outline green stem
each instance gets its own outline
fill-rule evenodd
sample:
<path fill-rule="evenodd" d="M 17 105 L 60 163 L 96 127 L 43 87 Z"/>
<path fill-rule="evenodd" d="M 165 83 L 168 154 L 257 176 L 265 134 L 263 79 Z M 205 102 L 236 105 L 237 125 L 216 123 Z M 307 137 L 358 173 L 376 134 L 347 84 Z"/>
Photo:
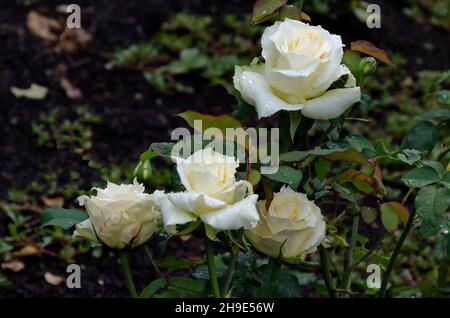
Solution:
<path fill-rule="evenodd" d="M 277 258 L 278 259 L 273 258 L 272 261 L 272 270 L 269 283 L 271 284 L 269 285 L 273 285 L 278 281 L 281 271 L 281 261 Z"/>
<path fill-rule="evenodd" d="M 361 216 L 357 215 L 353 217 L 352 229 L 349 248 L 346 260 L 342 283 L 342 289 L 347 290 L 349 290 L 351 285 L 351 276 L 353 268 L 351 265 L 352 265 L 353 261 L 353 253 L 356 243 L 356 241 L 358 233 L 358 229 L 360 217 Z"/>
<path fill-rule="evenodd" d="M 406 239 L 409 232 L 413 225 L 413 222 L 415 214 L 415 210 L 413 209 L 409 217 L 406 225 L 400 237 L 390 258 L 384 275 L 378 297 L 384 297 L 386 292 L 387 284 L 388 284 L 390 275 L 393 269 L 393 267 L 403 244 Z"/>
<path fill-rule="evenodd" d="M 448 259 L 442 259 L 439 267 L 438 280 L 438 286 L 440 289 L 444 289 L 446 287 L 447 279 L 449 268 L 449 263 Z"/>
<path fill-rule="evenodd" d="M 330 263 L 328 254 L 325 248 L 321 244 L 319 247 L 320 258 L 320 262 L 322 274 L 325 282 L 326 287 L 331 298 L 336 298 L 335 288 L 332 283 L 331 273 L 330 268 Z"/>
<path fill-rule="evenodd" d="M 161 272 L 156 263 L 154 259 L 153 254 L 148 245 L 144 245 L 144 250 L 147 257 L 149 261 L 157 275 L 161 277 L 162 278 L 164 278 L 164 274 Z"/>
<path fill-rule="evenodd" d="M 448 147 L 440 153 L 437 159 L 437 161 L 441 161 L 446 155 L 446 154 L 450 152 L 450 146 Z"/>
<path fill-rule="evenodd" d="M 233 279 L 235 274 L 235 270 L 238 252 L 237 248 L 234 247 L 232 243 L 230 245 L 230 257 L 227 274 L 226 280 L 224 285 L 222 297 L 226 297 L 230 290 L 232 285 Z"/>
<path fill-rule="evenodd" d="M 125 281 L 131 297 L 136 298 L 137 294 L 129 264 L 129 252 L 124 250 L 120 250 L 122 251 L 119 251 L 120 264 L 125 277 Z"/>
<path fill-rule="evenodd" d="M 211 284 L 211 288 L 213 293 L 214 298 L 220 298 L 221 296 L 217 279 L 217 275 L 214 260 L 214 253 L 213 249 L 212 242 L 206 235 L 205 238 L 205 248 L 207 263 L 210 280 Z"/>

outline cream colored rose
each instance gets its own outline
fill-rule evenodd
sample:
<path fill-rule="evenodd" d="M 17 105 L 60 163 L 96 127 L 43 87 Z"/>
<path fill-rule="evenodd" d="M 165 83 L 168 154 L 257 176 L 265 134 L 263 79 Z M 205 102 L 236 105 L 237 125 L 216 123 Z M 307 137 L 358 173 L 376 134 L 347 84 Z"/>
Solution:
<path fill-rule="evenodd" d="M 330 119 L 339 116 L 351 105 L 360 100 L 360 87 L 355 87 L 356 82 L 354 77 L 346 66 L 341 64 L 343 53 L 341 36 L 331 34 L 320 26 L 312 26 L 296 20 L 286 19 L 282 22 L 277 22 L 272 26 L 267 28 L 263 34 L 261 42 L 262 46 L 262 55 L 265 60 L 265 64 L 254 64 L 248 67 L 236 67 L 234 78 L 234 84 L 246 101 L 255 106 L 259 117 L 268 117 L 281 110 L 293 111 L 300 110 L 304 116 L 315 119 Z M 345 75 L 349 76 L 344 88 L 328 90 L 333 82 Z"/>
<path fill-rule="evenodd" d="M 253 193 L 251 185 L 246 181 L 236 181 L 235 176 L 238 161 L 233 157 L 226 156 L 214 151 L 210 147 L 192 154 L 188 159 L 176 158 L 177 171 L 186 191 L 177 193 L 168 193 L 160 205 L 166 230 L 170 233 L 174 233 L 176 225 L 183 224 L 200 219 L 206 224 L 217 230 L 247 229 L 252 228 L 257 224 L 259 217 L 255 206 L 258 196 Z"/>
<path fill-rule="evenodd" d="M 89 215 L 88 219 L 76 225 L 74 236 L 78 237 L 82 237 L 105 244 L 110 247 L 120 249 L 127 247 L 135 247 L 147 241 L 154 233 L 158 223 L 161 219 L 159 207 L 159 203 L 164 195 L 163 191 L 156 191 L 152 194 L 144 193 L 144 186 L 135 179 L 133 184 L 128 185 L 124 184 L 118 185 L 108 182 L 106 189 L 94 188 L 97 192 L 96 196 L 82 196 L 78 198 L 79 204 L 85 207 Z"/>
<path fill-rule="evenodd" d="M 326 231 L 326 226 L 319 207 L 307 199 L 306 195 L 294 191 L 289 187 L 283 187 L 280 192 L 275 194 L 268 210 L 266 208 L 266 201 L 259 201 L 257 206 L 261 217 L 259 223 L 255 228 L 246 231 L 245 235 L 255 248 L 266 255 L 273 257 L 281 256 L 281 258 L 289 262 L 298 262 L 303 260 L 307 254 L 314 252 L 325 237 Z"/>

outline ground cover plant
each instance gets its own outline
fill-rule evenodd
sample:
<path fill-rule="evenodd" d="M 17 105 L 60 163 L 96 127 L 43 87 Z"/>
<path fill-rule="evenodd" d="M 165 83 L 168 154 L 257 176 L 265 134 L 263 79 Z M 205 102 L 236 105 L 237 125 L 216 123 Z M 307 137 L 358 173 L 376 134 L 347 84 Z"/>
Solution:
<path fill-rule="evenodd" d="M 7 9 L 0 30 L 6 49 L 2 57 L 3 107 L 1 146 L 2 151 L 0 235 L 0 296 L 101 296 L 157 298 L 164 297 L 336 297 L 447 297 L 449 293 L 448 266 L 450 257 L 449 214 L 450 195 L 449 94 L 448 47 L 441 39 L 448 35 L 445 12 L 425 1 L 377 2 L 382 10 L 382 29 L 367 29 L 367 2 L 258 0 L 223 4 L 214 0 L 208 8 L 194 1 L 169 5 L 150 0 L 145 10 L 132 1 L 121 9 L 126 19 L 113 20 L 115 5 L 101 7 L 80 1 L 84 13 L 82 29 L 65 28 L 65 5 L 53 6 L 40 1 L 18 2 Z M 81 268 L 81 288 L 70 288 L 66 270 L 71 263 Z M 414 40 L 399 32 L 412 22 L 417 26 Z M 379 35 L 389 28 L 389 35 Z"/>

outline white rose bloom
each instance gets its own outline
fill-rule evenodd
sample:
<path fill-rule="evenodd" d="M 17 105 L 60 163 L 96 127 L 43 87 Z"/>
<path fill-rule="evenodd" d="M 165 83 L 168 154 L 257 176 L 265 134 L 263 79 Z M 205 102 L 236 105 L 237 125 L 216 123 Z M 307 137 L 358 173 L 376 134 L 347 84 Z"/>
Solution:
<path fill-rule="evenodd" d="M 233 157 L 226 156 L 214 151 L 210 147 L 195 153 L 186 159 L 176 157 L 177 171 L 186 190 L 186 192 L 168 193 L 161 203 L 161 210 L 166 230 L 170 233 L 176 233 L 176 225 L 183 224 L 194 221 L 199 218 L 206 224 L 217 230 L 230 230 L 243 228 L 247 229 L 255 227 L 260 217 L 255 206 L 258 196 L 253 193 L 251 184 L 244 180 L 236 181 L 235 177 L 236 169 L 240 163 Z"/>
<path fill-rule="evenodd" d="M 158 223 L 161 219 L 161 214 L 159 208 L 159 204 L 164 195 L 164 191 L 156 191 L 152 194 L 144 193 L 144 186 L 135 179 L 133 184 L 125 184 L 117 185 L 108 181 L 106 189 L 94 188 L 97 192 L 96 196 L 82 196 L 78 198 L 79 204 L 85 207 L 89 215 L 89 219 L 77 224 L 74 233 L 74 237 L 82 237 L 105 244 L 112 248 L 122 249 L 126 247 L 135 247 L 147 241 L 154 233 Z"/>
<path fill-rule="evenodd" d="M 245 235 L 255 248 L 266 255 L 273 257 L 280 257 L 286 261 L 296 262 L 303 261 L 306 255 L 315 251 L 325 237 L 326 231 L 326 226 L 319 207 L 313 201 L 309 201 L 305 194 L 296 192 L 289 187 L 283 187 L 279 193 L 275 193 L 272 201 L 268 210 L 266 208 L 266 201 L 258 201 L 258 207 L 261 217 L 259 223 L 255 228 L 246 231 Z"/>
<path fill-rule="evenodd" d="M 361 99 L 360 87 L 355 87 L 356 82 L 354 77 L 346 66 L 341 64 L 343 53 L 343 45 L 340 36 L 331 34 L 320 26 L 312 26 L 296 20 L 286 19 L 282 22 L 277 22 L 272 26 L 266 29 L 262 37 L 262 55 L 265 60 L 265 64 L 253 65 L 246 67 L 235 66 L 234 85 L 240 92 L 244 100 L 250 104 L 255 106 L 259 117 L 268 117 L 281 110 L 293 111 L 300 110 L 304 116 L 315 119 L 331 119 L 339 116 L 350 106 Z M 328 90 L 332 83 L 344 75 L 348 75 L 348 78 L 344 88 Z"/>

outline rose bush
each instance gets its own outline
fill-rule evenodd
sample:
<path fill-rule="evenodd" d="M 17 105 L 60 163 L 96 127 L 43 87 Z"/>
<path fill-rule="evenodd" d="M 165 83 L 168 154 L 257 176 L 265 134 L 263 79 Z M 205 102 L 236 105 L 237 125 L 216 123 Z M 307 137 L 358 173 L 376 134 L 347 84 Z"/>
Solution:
<path fill-rule="evenodd" d="M 313 26 L 296 20 L 286 19 L 282 22 L 277 22 L 265 30 L 261 40 L 262 53 L 265 63 L 261 64 L 257 62 L 247 67 L 236 67 L 234 78 L 235 88 L 240 91 L 244 100 L 256 108 L 259 118 L 270 116 L 281 110 L 293 111 L 300 110 L 304 116 L 315 119 L 331 119 L 339 116 L 350 106 L 360 100 L 361 94 L 354 77 L 346 66 L 341 63 L 343 55 L 343 44 L 340 36 L 331 34 L 320 26 Z M 332 84 L 346 74 L 347 77 L 345 87 L 328 90 Z"/>

